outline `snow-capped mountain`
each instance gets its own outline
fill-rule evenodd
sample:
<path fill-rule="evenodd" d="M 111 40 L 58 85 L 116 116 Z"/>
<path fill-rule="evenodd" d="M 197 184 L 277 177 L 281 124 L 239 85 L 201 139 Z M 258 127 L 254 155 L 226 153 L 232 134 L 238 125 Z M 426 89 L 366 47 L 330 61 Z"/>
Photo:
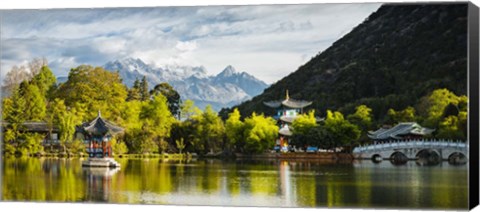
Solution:
<path fill-rule="evenodd" d="M 237 72 L 234 67 L 228 66 L 221 72 L 215 76 L 208 76 L 205 68 L 201 66 L 200 67 L 184 66 L 168 66 L 160 68 L 149 66 L 139 59 L 128 58 L 123 60 L 116 60 L 105 64 L 104 69 L 112 71 L 118 71 L 124 82 L 129 87 L 133 86 L 135 79 L 140 79 L 146 76 L 150 89 L 156 85 L 163 82 L 167 82 L 177 90 L 183 99 L 190 99 L 195 101 L 196 106 L 203 109 L 208 104 L 212 105 L 213 109 L 217 111 L 224 107 L 230 107 L 247 100 L 261 93 L 268 85 L 264 82 L 245 72 Z"/>

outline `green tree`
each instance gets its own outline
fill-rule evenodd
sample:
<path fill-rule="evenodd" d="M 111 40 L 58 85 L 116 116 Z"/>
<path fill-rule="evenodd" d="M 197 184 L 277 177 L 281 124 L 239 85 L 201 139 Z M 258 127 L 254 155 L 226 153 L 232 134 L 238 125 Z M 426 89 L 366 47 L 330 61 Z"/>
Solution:
<path fill-rule="evenodd" d="M 314 115 L 314 111 L 313 110 L 308 113 L 299 115 L 292 123 L 293 133 L 296 134 L 305 134 L 312 128 L 316 126 L 317 126 L 316 119 Z"/>
<path fill-rule="evenodd" d="M 158 146 L 152 139 L 148 133 L 141 129 L 130 129 L 124 136 L 124 140 L 127 147 L 129 153 L 153 153 L 154 151 L 158 151 Z"/>
<path fill-rule="evenodd" d="M 23 124 L 27 119 L 25 111 L 26 109 L 26 104 L 25 99 L 21 96 L 18 88 L 14 88 L 12 96 L 8 98 L 3 99 L 2 114 L 3 119 L 9 124 L 6 127 L 6 131 L 4 135 L 4 141 L 15 146 L 23 128 Z"/>
<path fill-rule="evenodd" d="M 81 119 L 80 121 L 79 117 L 83 116 L 79 114 L 83 113 L 75 108 L 68 108 L 65 104 L 63 100 L 59 99 L 55 99 L 53 103 L 51 111 L 54 115 L 53 116 L 53 121 L 54 125 L 58 126 L 60 135 L 59 139 L 62 146 L 64 153 L 67 149 L 67 143 L 73 141 L 73 137 L 75 132 L 75 127 L 81 123 Z"/>
<path fill-rule="evenodd" d="M 78 139 L 75 139 L 71 142 L 67 143 L 67 148 L 70 153 L 75 154 L 86 153 L 86 150 L 85 145 L 82 141 Z"/>
<path fill-rule="evenodd" d="M 23 138 L 17 149 L 17 153 L 18 153 L 25 156 L 30 155 L 44 151 L 43 150 L 43 144 L 42 146 L 43 135 L 34 133 L 33 134 L 29 133 L 22 135 Z"/>
<path fill-rule="evenodd" d="M 32 83 L 38 87 L 40 91 L 41 94 L 44 95 L 45 99 L 50 99 L 53 91 L 55 90 L 56 81 L 56 77 L 55 76 L 48 66 L 42 66 L 40 69 L 39 73 L 35 75 L 32 79 Z"/>
<path fill-rule="evenodd" d="M 183 140 L 183 144 L 185 145 L 184 150 L 188 152 L 193 152 L 197 151 L 196 146 L 193 144 L 199 143 L 200 138 L 199 140 L 197 137 L 197 121 L 192 119 L 187 119 L 182 122 L 178 121 L 177 121 L 172 125 L 172 129 L 170 138 L 169 138 L 172 143 L 175 144 L 180 140 Z"/>
<path fill-rule="evenodd" d="M 445 118 L 439 123 L 439 127 L 438 132 L 436 136 L 440 138 L 449 139 L 460 139 L 464 140 L 465 138 L 464 134 L 463 134 L 462 130 L 459 129 L 460 124 L 459 117 L 455 116 L 449 116 Z"/>
<path fill-rule="evenodd" d="M 24 88 L 25 90 L 21 91 L 19 91 L 23 93 L 23 97 L 25 100 L 25 108 L 24 112 L 26 117 L 26 120 L 33 121 L 41 121 L 45 119 L 46 113 L 46 102 L 45 95 L 41 93 L 40 89 L 34 84 L 30 83 L 27 83 Z"/>
<path fill-rule="evenodd" d="M 396 111 L 393 109 L 389 109 L 387 113 L 389 121 L 389 124 L 396 124 L 400 122 L 414 122 L 417 120 L 417 116 L 415 114 L 415 109 L 412 107 L 410 106 L 400 111 Z"/>
<path fill-rule="evenodd" d="M 228 118 L 225 122 L 225 129 L 227 140 L 227 145 L 226 145 L 229 149 L 238 143 L 239 143 L 243 140 L 243 136 L 244 124 L 240 119 L 241 117 L 239 112 L 237 108 L 235 108 L 233 112 L 229 114 Z"/>
<path fill-rule="evenodd" d="M 159 93 L 158 93 L 146 104 L 143 107 L 140 116 L 144 121 L 143 130 L 149 135 L 150 139 L 154 141 L 157 145 L 157 147 L 160 151 L 164 151 L 165 142 L 164 139 L 170 136 L 170 133 L 172 125 L 175 121 L 175 119 L 170 112 L 168 108 L 167 101 L 166 97 Z"/>
<path fill-rule="evenodd" d="M 224 127 L 223 122 L 217 114 L 210 105 L 207 105 L 204 112 L 199 116 L 194 117 L 195 125 L 195 138 L 193 139 L 193 143 L 197 151 L 201 153 L 214 152 L 219 151 L 222 146 L 223 139 L 225 131 Z"/>
<path fill-rule="evenodd" d="M 175 141 L 177 149 L 178 149 L 180 154 L 182 154 L 183 148 L 184 150 L 186 145 L 183 138 L 180 138 L 180 140 L 177 140 Z"/>
<path fill-rule="evenodd" d="M 246 118 L 244 122 L 245 126 L 244 134 L 245 142 L 243 148 L 243 152 L 254 153 L 262 153 L 267 150 L 273 148 L 276 139 L 278 135 L 278 131 L 279 129 L 274 119 L 270 117 L 266 117 L 262 114 L 263 115 L 256 115 L 254 112 L 251 117 Z"/>
<path fill-rule="evenodd" d="M 359 140 L 360 142 L 364 142 L 369 141 L 369 139 L 367 135 L 368 130 L 371 128 L 373 120 L 372 109 L 368 107 L 365 105 L 360 105 L 356 107 L 356 112 L 347 116 L 347 120 L 351 123 L 357 126 L 358 126 L 361 131 L 360 139 Z"/>
<path fill-rule="evenodd" d="M 360 105 L 356 107 L 356 112 L 347 116 L 347 120 L 353 124 L 359 126 L 362 131 L 365 132 L 369 130 L 372 124 L 373 119 L 372 110 L 372 109 L 365 105 Z"/>
<path fill-rule="evenodd" d="M 177 118 L 180 118 L 180 109 L 181 101 L 179 93 L 169 84 L 167 83 L 161 83 L 157 85 L 150 91 L 150 95 L 155 95 L 158 93 L 160 93 L 167 98 L 168 107 L 173 116 Z"/>
<path fill-rule="evenodd" d="M 323 126 L 320 125 L 313 128 L 311 128 L 305 136 L 306 142 L 306 144 L 312 146 L 316 146 L 322 149 L 331 149 L 336 147 L 337 145 L 337 141 L 336 143 L 335 139 L 331 133 Z"/>
<path fill-rule="evenodd" d="M 30 80 L 30 76 L 28 72 L 27 71 L 25 66 L 21 66 L 19 67 L 15 65 L 15 66 L 12 67 L 10 71 L 6 73 L 6 74 L 3 78 L 3 86 L 2 93 L 11 94 L 13 94 L 14 90 L 17 89 L 21 82 Z"/>
<path fill-rule="evenodd" d="M 314 111 L 313 110 L 309 112 L 310 113 L 300 115 L 293 121 L 291 127 L 293 128 L 292 133 L 293 133 L 292 138 L 289 142 L 292 145 L 294 145 L 298 147 L 303 147 L 307 145 L 313 145 L 313 143 L 307 135 L 311 129 L 316 127 L 317 126 L 316 119 L 314 115 Z"/>
<path fill-rule="evenodd" d="M 126 154 L 128 151 L 127 145 L 123 142 L 119 141 L 115 138 L 112 138 L 110 142 L 111 142 L 111 144 L 112 150 L 114 154 L 120 154 L 118 155 Z"/>
<path fill-rule="evenodd" d="M 85 112 L 86 110 L 85 117 L 78 117 L 82 120 L 89 120 L 94 118 L 99 110 L 102 111 L 102 116 L 116 123 L 121 122 L 120 117 L 122 107 L 120 107 L 125 101 L 127 97 L 127 91 L 126 87 L 122 82 L 118 73 L 107 71 L 100 67 L 94 67 L 86 65 L 82 65 L 75 68 L 71 69 L 69 73 L 68 79 L 65 83 L 61 84 L 55 93 L 56 97 L 64 100 L 65 105 L 71 108 L 77 108 L 80 104 Z"/>
<path fill-rule="evenodd" d="M 130 89 L 128 89 L 127 101 L 141 100 L 140 89 L 140 82 L 137 77 L 134 82 L 133 87 Z"/>
<path fill-rule="evenodd" d="M 325 124 L 324 126 L 328 133 L 330 138 L 336 142 L 336 146 L 343 146 L 352 145 L 353 141 L 357 140 L 360 136 L 360 131 L 357 126 L 352 124 L 346 120 L 344 118 L 343 114 L 337 111 L 333 112 L 327 109 L 327 116 L 325 120 Z"/>
<path fill-rule="evenodd" d="M 456 95 L 452 92 L 445 88 L 443 89 L 438 89 L 433 91 L 429 96 L 422 98 L 418 107 L 421 114 L 425 117 L 424 125 L 428 127 L 436 128 L 442 120 L 443 116 L 448 105 L 453 104 L 459 111 L 459 104 L 461 107 L 465 107 L 467 98 L 466 96 L 460 96 L 460 97 Z"/>
<path fill-rule="evenodd" d="M 180 110 L 180 114 L 181 120 L 189 119 L 199 115 L 203 112 L 197 107 L 195 107 L 195 104 L 193 100 L 188 99 L 183 102 L 183 103 Z"/>
<path fill-rule="evenodd" d="M 148 85 L 148 80 L 147 82 L 146 76 L 143 76 L 141 83 L 140 81 L 139 89 L 140 97 L 141 101 L 145 101 L 149 100 L 150 97 Z"/>
<path fill-rule="evenodd" d="M 140 119 L 140 115 L 142 112 L 142 108 L 149 103 L 138 101 L 140 100 L 134 100 L 126 102 L 119 106 L 122 108 L 120 113 L 121 119 L 119 123 L 118 121 L 118 124 L 124 127 L 126 132 L 127 132 L 134 129 L 141 129 L 143 125 L 143 120 Z"/>

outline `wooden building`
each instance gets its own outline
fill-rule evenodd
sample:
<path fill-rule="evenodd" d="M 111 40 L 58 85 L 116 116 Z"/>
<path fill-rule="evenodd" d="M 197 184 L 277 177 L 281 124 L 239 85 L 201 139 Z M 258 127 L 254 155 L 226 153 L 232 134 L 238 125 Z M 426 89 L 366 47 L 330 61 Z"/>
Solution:
<path fill-rule="evenodd" d="M 416 139 L 420 139 L 426 136 L 431 135 L 431 133 L 435 131 L 435 129 L 431 129 L 420 126 L 417 122 L 399 122 L 396 126 L 389 128 L 381 128 L 375 131 L 369 131 L 367 136 L 375 142 L 379 141 L 398 140 Z"/>
<path fill-rule="evenodd" d="M 59 128 L 55 126 L 51 126 L 47 123 L 45 122 L 41 122 L 27 121 L 29 122 L 24 122 L 18 130 L 22 133 L 35 133 L 40 134 L 44 136 L 42 142 L 43 146 L 52 146 L 59 145 Z M 6 130 L 10 127 L 10 123 L 6 122 L 1 122 L 2 131 L 4 134 Z"/>
<path fill-rule="evenodd" d="M 124 129 L 102 118 L 99 110 L 97 117 L 91 121 L 83 123 L 81 126 L 77 127 L 77 134 L 79 133 L 83 135 L 83 139 L 87 144 L 87 152 L 91 158 L 105 158 L 112 157 L 112 149 L 110 141 L 113 135 L 120 133 L 124 131 Z"/>

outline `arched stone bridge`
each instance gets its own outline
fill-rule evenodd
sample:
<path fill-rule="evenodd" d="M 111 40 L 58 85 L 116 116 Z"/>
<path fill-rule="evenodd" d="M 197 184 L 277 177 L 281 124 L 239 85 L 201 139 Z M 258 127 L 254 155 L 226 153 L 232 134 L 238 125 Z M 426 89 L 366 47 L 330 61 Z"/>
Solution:
<path fill-rule="evenodd" d="M 394 141 L 381 142 L 379 143 L 370 145 L 366 145 L 354 148 L 353 153 L 356 158 L 377 160 L 382 159 L 394 160 L 400 158 L 411 160 L 434 156 L 438 159 L 451 161 L 454 160 L 459 160 L 460 157 L 463 160 L 467 160 L 468 152 L 468 144 L 465 142 L 449 140 L 396 140 Z"/>

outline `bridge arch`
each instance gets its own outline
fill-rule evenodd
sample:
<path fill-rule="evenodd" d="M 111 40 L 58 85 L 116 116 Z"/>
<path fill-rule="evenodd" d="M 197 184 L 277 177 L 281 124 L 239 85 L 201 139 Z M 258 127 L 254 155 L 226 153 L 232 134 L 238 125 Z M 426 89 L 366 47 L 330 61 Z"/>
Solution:
<path fill-rule="evenodd" d="M 374 154 L 371 156 L 371 160 L 375 163 L 378 163 L 382 161 L 383 159 L 382 155 L 378 154 Z"/>
<path fill-rule="evenodd" d="M 448 162 L 451 164 L 457 165 L 458 164 L 463 164 L 467 163 L 467 159 L 466 155 L 461 152 L 452 152 L 448 157 Z"/>
<path fill-rule="evenodd" d="M 393 164 L 398 165 L 406 164 L 408 162 L 408 158 L 404 153 L 397 151 L 396 151 L 392 153 L 390 157 L 390 160 Z"/>
<path fill-rule="evenodd" d="M 423 159 L 425 161 L 431 160 L 438 158 L 438 162 L 447 161 L 452 154 L 455 153 L 450 159 L 454 163 L 461 161 L 465 158 L 466 163 L 468 163 L 468 152 L 469 145 L 467 141 L 438 140 L 415 140 L 400 140 L 390 141 L 358 146 L 353 149 L 353 153 L 356 158 L 368 159 L 372 159 L 373 156 L 378 157 L 377 155 L 381 156 L 384 160 L 392 159 L 392 153 L 401 152 L 411 160 Z M 395 155 L 396 159 L 399 159 L 401 155 Z"/>
<path fill-rule="evenodd" d="M 440 153 L 436 150 L 432 149 L 423 149 L 419 151 L 418 151 L 415 157 L 417 161 L 418 164 L 423 165 L 434 165 L 438 164 L 442 161 L 442 157 Z"/>

